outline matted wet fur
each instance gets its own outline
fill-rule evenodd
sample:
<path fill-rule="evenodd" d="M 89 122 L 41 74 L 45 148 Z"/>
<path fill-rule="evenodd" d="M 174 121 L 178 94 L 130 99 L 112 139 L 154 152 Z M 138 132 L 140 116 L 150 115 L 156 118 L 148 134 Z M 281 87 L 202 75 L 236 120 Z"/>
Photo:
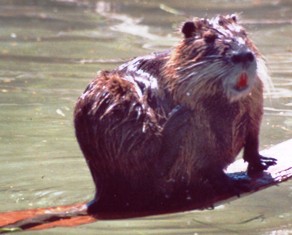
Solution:
<path fill-rule="evenodd" d="M 74 115 L 76 136 L 91 172 L 96 188 L 95 198 L 89 205 L 89 213 L 103 212 L 144 211 L 162 210 L 182 204 L 194 203 L 210 205 L 218 193 L 230 192 L 239 193 L 238 187 L 243 187 L 245 183 L 232 180 L 224 173 L 224 169 L 233 162 L 240 150 L 244 149 L 243 159 L 248 162 L 248 174 L 260 172 L 275 164 L 275 160 L 262 157 L 258 154 L 259 131 L 263 110 L 263 81 L 267 80 L 264 63 L 258 50 L 248 37 L 244 28 L 238 24 L 235 14 L 207 19 L 196 19 L 184 23 L 182 27 L 183 39 L 173 49 L 136 58 L 111 71 L 102 71 L 88 86 L 77 102 Z"/>

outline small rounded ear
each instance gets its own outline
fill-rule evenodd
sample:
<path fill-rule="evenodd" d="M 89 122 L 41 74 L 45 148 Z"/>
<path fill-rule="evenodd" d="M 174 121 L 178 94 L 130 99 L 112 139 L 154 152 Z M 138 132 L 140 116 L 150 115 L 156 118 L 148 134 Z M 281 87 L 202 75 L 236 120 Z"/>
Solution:
<path fill-rule="evenodd" d="M 203 36 L 206 43 L 215 43 L 213 42 L 217 39 L 217 35 L 214 33 L 210 31 L 208 31 L 204 33 Z"/>
<path fill-rule="evenodd" d="M 189 37 L 193 36 L 194 33 L 196 29 L 194 22 L 190 21 L 187 21 L 187 23 L 186 21 L 182 27 L 181 32 L 184 34 L 185 38 L 189 38 Z"/>
<path fill-rule="evenodd" d="M 234 23 L 237 23 L 238 18 L 237 14 L 233 14 L 230 16 Z"/>

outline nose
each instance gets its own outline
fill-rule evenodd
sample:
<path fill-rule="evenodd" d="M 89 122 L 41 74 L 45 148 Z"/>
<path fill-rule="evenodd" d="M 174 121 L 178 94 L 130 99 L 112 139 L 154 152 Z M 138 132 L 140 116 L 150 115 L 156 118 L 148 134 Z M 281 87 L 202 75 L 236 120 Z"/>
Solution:
<path fill-rule="evenodd" d="M 242 63 L 253 62 L 254 60 L 254 55 L 250 50 L 246 49 L 241 49 L 241 50 L 233 52 L 232 56 L 231 57 L 232 62 L 236 64 L 237 63 Z"/>

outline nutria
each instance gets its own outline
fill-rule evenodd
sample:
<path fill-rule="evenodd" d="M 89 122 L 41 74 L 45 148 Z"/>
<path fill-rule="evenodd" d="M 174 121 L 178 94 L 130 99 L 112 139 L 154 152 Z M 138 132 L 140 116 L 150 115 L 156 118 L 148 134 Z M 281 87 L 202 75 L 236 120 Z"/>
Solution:
<path fill-rule="evenodd" d="M 234 161 L 239 152 L 243 149 L 243 159 L 249 163 L 247 171 L 249 175 L 262 171 L 275 164 L 275 160 L 259 156 L 259 132 L 263 109 L 263 82 L 267 79 L 263 60 L 258 50 L 248 37 L 244 28 L 238 24 L 235 14 L 207 19 L 195 19 L 184 23 L 181 29 L 183 38 L 173 49 L 135 58 L 111 71 L 101 71 L 88 86 L 77 102 L 74 114 L 74 120 L 77 140 L 84 155 L 95 183 L 96 191 L 95 198 L 89 205 L 89 213 L 106 212 L 118 212 L 144 211 L 174 207 L 178 202 L 192 203 L 207 200 L 211 202 L 217 193 L 232 192 L 236 195 L 245 184 L 239 180 L 233 180 L 224 173 L 224 169 Z"/>

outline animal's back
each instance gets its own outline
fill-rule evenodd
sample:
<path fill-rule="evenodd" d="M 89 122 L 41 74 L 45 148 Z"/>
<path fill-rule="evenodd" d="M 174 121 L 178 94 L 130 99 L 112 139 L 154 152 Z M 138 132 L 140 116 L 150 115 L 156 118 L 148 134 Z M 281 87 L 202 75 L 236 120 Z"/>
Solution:
<path fill-rule="evenodd" d="M 74 119 L 77 138 L 95 181 L 99 197 L 106 198 L 103 203 L 105 210 L 127 210 L 127 202 L 137 209 L 141 206 L 137 204 L 145 204 L 153 195 L 154 185 L 157 177 L 153 171 L 160 152 L 162 141 L 161 132 L 165 117 L 155 112 L 150 105 L 151 102 L 155 102 L 151 96 L 150 84 L 149 77 L 142 76 L 131 71 L 127 71 L 136 61 L 119 70 L 115 70 L 111 72 L 102 72 L 98 74 L 96 78 L 86 89 L 76 104 Z M 101 205 L 98 210 L 103 210 Z M 140 198 L 136 204 L 137 198 Z"/>

